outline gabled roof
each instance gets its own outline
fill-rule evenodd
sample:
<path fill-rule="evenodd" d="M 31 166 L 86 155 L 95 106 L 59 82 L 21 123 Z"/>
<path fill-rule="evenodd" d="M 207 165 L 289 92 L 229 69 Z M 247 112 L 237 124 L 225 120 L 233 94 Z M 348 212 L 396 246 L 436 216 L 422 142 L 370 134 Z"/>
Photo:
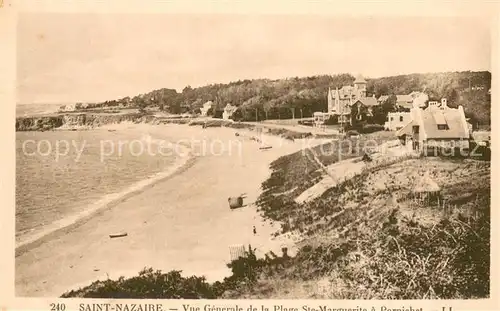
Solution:
<path fill-rule="evenodd" d="M 412 102 L 413 100 L 412 96 L 408 95 L 396 95 L 398 104 L 400 102 Z"/>
<path fill-rule="evenodd" d="M 236 106 L 232 106 L 232 105 L 228 103 L 224 108 L 224 112 L 225 111 L 229 113 L 231 113 L 235 111 L 238 107 Z"/>
<path fill-rule="evenodd" d="M 356 102 L 360 102 L 364 105 L 368 107 L 373 106 L 377 106 L 378 104 L 377 100 L 375 98 L 371 97 L 362 97 L 355 101 L 354 104 L 358 103 Z"/>
<path fill-rule="evenodd" d="M 440 109 L 432 108 L 423 110 L 421 114 L 425 133 L 427 134 L 427 139 L 454 138 L 460 138 L 467 139 L 469 138 L 468 131 L 464 127 L 465 117 L 462 110 L 450 108 Z M 445 130 L 439 130 L 437 125 L 443 122 L 449 127 Z"/>
<path fill-rule="evenodd" d="M 396 136 L 399 137 L 403 136 L 404 135 L 408 135 L 412 134 L 412 126 L 416 123 L 412 120 L 411 120 L 404 126 L 400 129 L 396 131 Z"/>
<path fill-rule="evenodd" d="M 355 95 L 354 88 L 355 87 L 346 85 L 339 89 L 333 90 L 329 89 L 329 91 L 328 95 L 330 98 L 335 99 L 336 97 L 337 91 L 340 99 L 349 98 L 351 94 L 352 95 Z"/>
<path fill-rule="evenodd" d="M 413 98 L 411 99 L 414 99 L 420 95 L 424 93 L 417 91 L 413 91 L 409 94 L 407 95 Z"/>
<path fill-rule="evenodd" d="M 413 98 L 409 95 L 396 95 L 397 99 L 397 104 L 402 107 L 409 109 L 413 108 Z"/>
<path fill-rule="evenodd" d="M 433 112 L 433 115 L 435 123 L 439 125 L 446 125 L 447 123 L 446 119 L 443 112 L 440 110 Z"/>

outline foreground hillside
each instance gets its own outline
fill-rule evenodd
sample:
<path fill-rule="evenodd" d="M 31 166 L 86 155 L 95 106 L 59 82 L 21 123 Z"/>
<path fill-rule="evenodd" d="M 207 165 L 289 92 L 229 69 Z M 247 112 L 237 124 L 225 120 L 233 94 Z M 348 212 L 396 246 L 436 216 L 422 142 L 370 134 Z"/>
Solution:
<path fill-rule="evenodd" d="M 281 197 L 282 203 L 277 204 L 273 189 L 263 195 L 263 209 L 266 215 L 276 219 L 289 218 L 282 231 L 299 231 L 305 233 L 300 253 L 273 275 L 263 274 L 256 285 L 231 294 L 239 298 L 312 298 L 345 299 L 368 298 L 391 299 L 410 299 L 435 298 L 448 299 L 489 297 L 490 209 L 490 172 L 488 163 L 469 160 L 429 159 L 408 160 L 361 175 L 329 191 L 314 201 L 304 205 L 295 204 L 290 198 Z M 441 187 L 444 202 L 429 205 L 415 202 L 411 199 L 415 185 L 425 172 L 431 172 L 431 176 Z"/>
<path fill-rule="evenodd" d="M 250 245 L 246 257 L 230 263 L 233 274 L 222 282 L 208 283 L 201 277 L 182 277 L 178 270 L 165 273 L 147 269 L 135 278 L 97 282 L 85 288 L 67 293 L 63 297 L 150 298 L 294 298 L 357 299 L 361 298 L 400 299 L 432 299 L 489 298 L 490 236 L 490 162 L 467 159 L 417 158 L 372 168 L 332 188 L 319 197 L 307 203 L 298 204 L 294 200 L 299 194 L 314 184 L 323 175 L 319 162 L 299 152 L 278 159 L 271 166 L 273 173 L 262 186 L 263 192 L 259 199 L 259 208 L 264 217 L 282 223 L 281 234 L 292 234 L 302 237 L 296 256 L 269 254 L 264 258 L 256 258 Z M 440 187 L 441 197 L 439 201 L 421 202 L 414 200 L 416 188 L 426 174 Z M 328 165 L 339 161 L 337 145 L 329 144 L 310 149 L 322 165 Z M 387 140 L 382 134 L 367 135 L 366 139 Z"/>
<path fill-rule="evenodd" d="M 225 84 L 215 84 L 194 88 L 187 85 L 180 94 L 175 90 L 166 88 L 135 96 L 112 100 L 97 104 L 101 106 L 115 106 L 119 105 L 141 107 L 156 106 L 173 113 L 179 113 L 183 111 L 196 112 L 206 101 L 213 101 L 216 105 L 215 114 L 220 117 L 224 106 L 229 103 L 240 107 L 239 112 L 241 120 L 250 121 L 269 119 L 291 118 L 294 112 L 295 116 L 310 117 L 313 112 L 327 109 L 327 95 L 328 88 L 334 88 L 352 84 L 355 79 L 351 74 L 339 74 L 272 80 L 266 79 L 242 80 Z M 431 99 L 439 99 L 446 97 L 451 106 L 463 105 L 468 116 L 485 125 L 490 124 L 490 108 L 491 100 L 488 91 L 491 87 L 491 73 L 487 71 L 475 72 L 465 71 L 438 73 L 412 74 L 371 79 L 367 79 L 367 92 L 368 96 L 408 94 L 414 91 L 422 91 L 428 93 Z"/>

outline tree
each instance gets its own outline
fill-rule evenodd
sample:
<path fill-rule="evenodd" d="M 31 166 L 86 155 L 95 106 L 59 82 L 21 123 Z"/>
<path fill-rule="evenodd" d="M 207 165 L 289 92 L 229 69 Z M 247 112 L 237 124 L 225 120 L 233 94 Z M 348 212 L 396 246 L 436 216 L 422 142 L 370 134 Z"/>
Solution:
<path fill-rule="evenodd" d="M 387 113 L 390 112 L 395 112 L 396 110 L 397 99 L 396 95 L 390 95 L 387 100 L 383 103 L 382 104 L 382 110 Z"/>
<path fill-rule="evenodd" d="M 147 102 L 143 99 L 145 98 L 139 97 L 136 102 L 136 107 L 138 108 L 139 112 L 139 113 L 144 114 L 146 112 Z"/>
<path fill-rule="evenodd" d="M 215 111 L 213 107 L 210 107 L 207 111 L 207 116 L 213 116 Z"/>

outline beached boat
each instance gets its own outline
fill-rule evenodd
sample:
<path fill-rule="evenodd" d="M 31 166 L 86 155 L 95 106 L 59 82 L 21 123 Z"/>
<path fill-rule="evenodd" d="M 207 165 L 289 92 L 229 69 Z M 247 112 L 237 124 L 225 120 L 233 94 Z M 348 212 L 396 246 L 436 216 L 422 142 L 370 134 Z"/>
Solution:
<path fill-rule="evenodd" d="M 126 232 L 124 232 L 120 233 L 110 234 L 109 237 L 112 238 L 124 237 L 128 235 Z"/>

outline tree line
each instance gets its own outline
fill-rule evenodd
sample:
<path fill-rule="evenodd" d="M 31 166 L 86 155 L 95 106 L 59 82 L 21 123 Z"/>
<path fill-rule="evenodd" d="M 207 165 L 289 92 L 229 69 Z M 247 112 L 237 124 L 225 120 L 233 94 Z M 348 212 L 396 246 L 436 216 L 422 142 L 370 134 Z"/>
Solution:
<path fill-rule="evenodd" d="M 336 75 L 320 75 L 300 78 L 298 77 L 274 80 L 266 79 L 241 80 L 225 84 L 214 84 L 193 88 L 187 85 L 180 93 L 173 89 L 164 88 L 132 97 L 127 97 L 96 104 L 102 107 L 125 106 L 144 110 L 148 107 L 157 107 L 161 110 L 176 114 L 183 113 L 198 113 L 205 102 L 212 101 L 214 105 L 211 114 L 216 117 L 221 117 L 224 107 L 228 104 L 240 107 L 233 117 L 245 121 L 258 121 L 268 119 L 284 119 L 304 117 L 311 117 L 315 111 L 327 111 L 327 93 L 329 88 L 340 88 L 345 85 L 351 85 L 356 78 L 350 74 L 338 74 Z M 491 73 L 487 71 L 474 72 L 470 71 L 458 72 L 432 73 L 402 75 L 372 79 L 367 79 L 367 96 L 372 96 L 409 94 L 413 91 L 420 91 L 428 94 L 430 100 L 439 100 L 445 96 L 451 106 L 464 105 L 465 113 L 474 120 L 483 124 L 490 124 L 491 98 L 489 91 L 491 87 Z M 381 115 L 393 109 L 393 104 L 377 108 L 377 114 Z"/>

